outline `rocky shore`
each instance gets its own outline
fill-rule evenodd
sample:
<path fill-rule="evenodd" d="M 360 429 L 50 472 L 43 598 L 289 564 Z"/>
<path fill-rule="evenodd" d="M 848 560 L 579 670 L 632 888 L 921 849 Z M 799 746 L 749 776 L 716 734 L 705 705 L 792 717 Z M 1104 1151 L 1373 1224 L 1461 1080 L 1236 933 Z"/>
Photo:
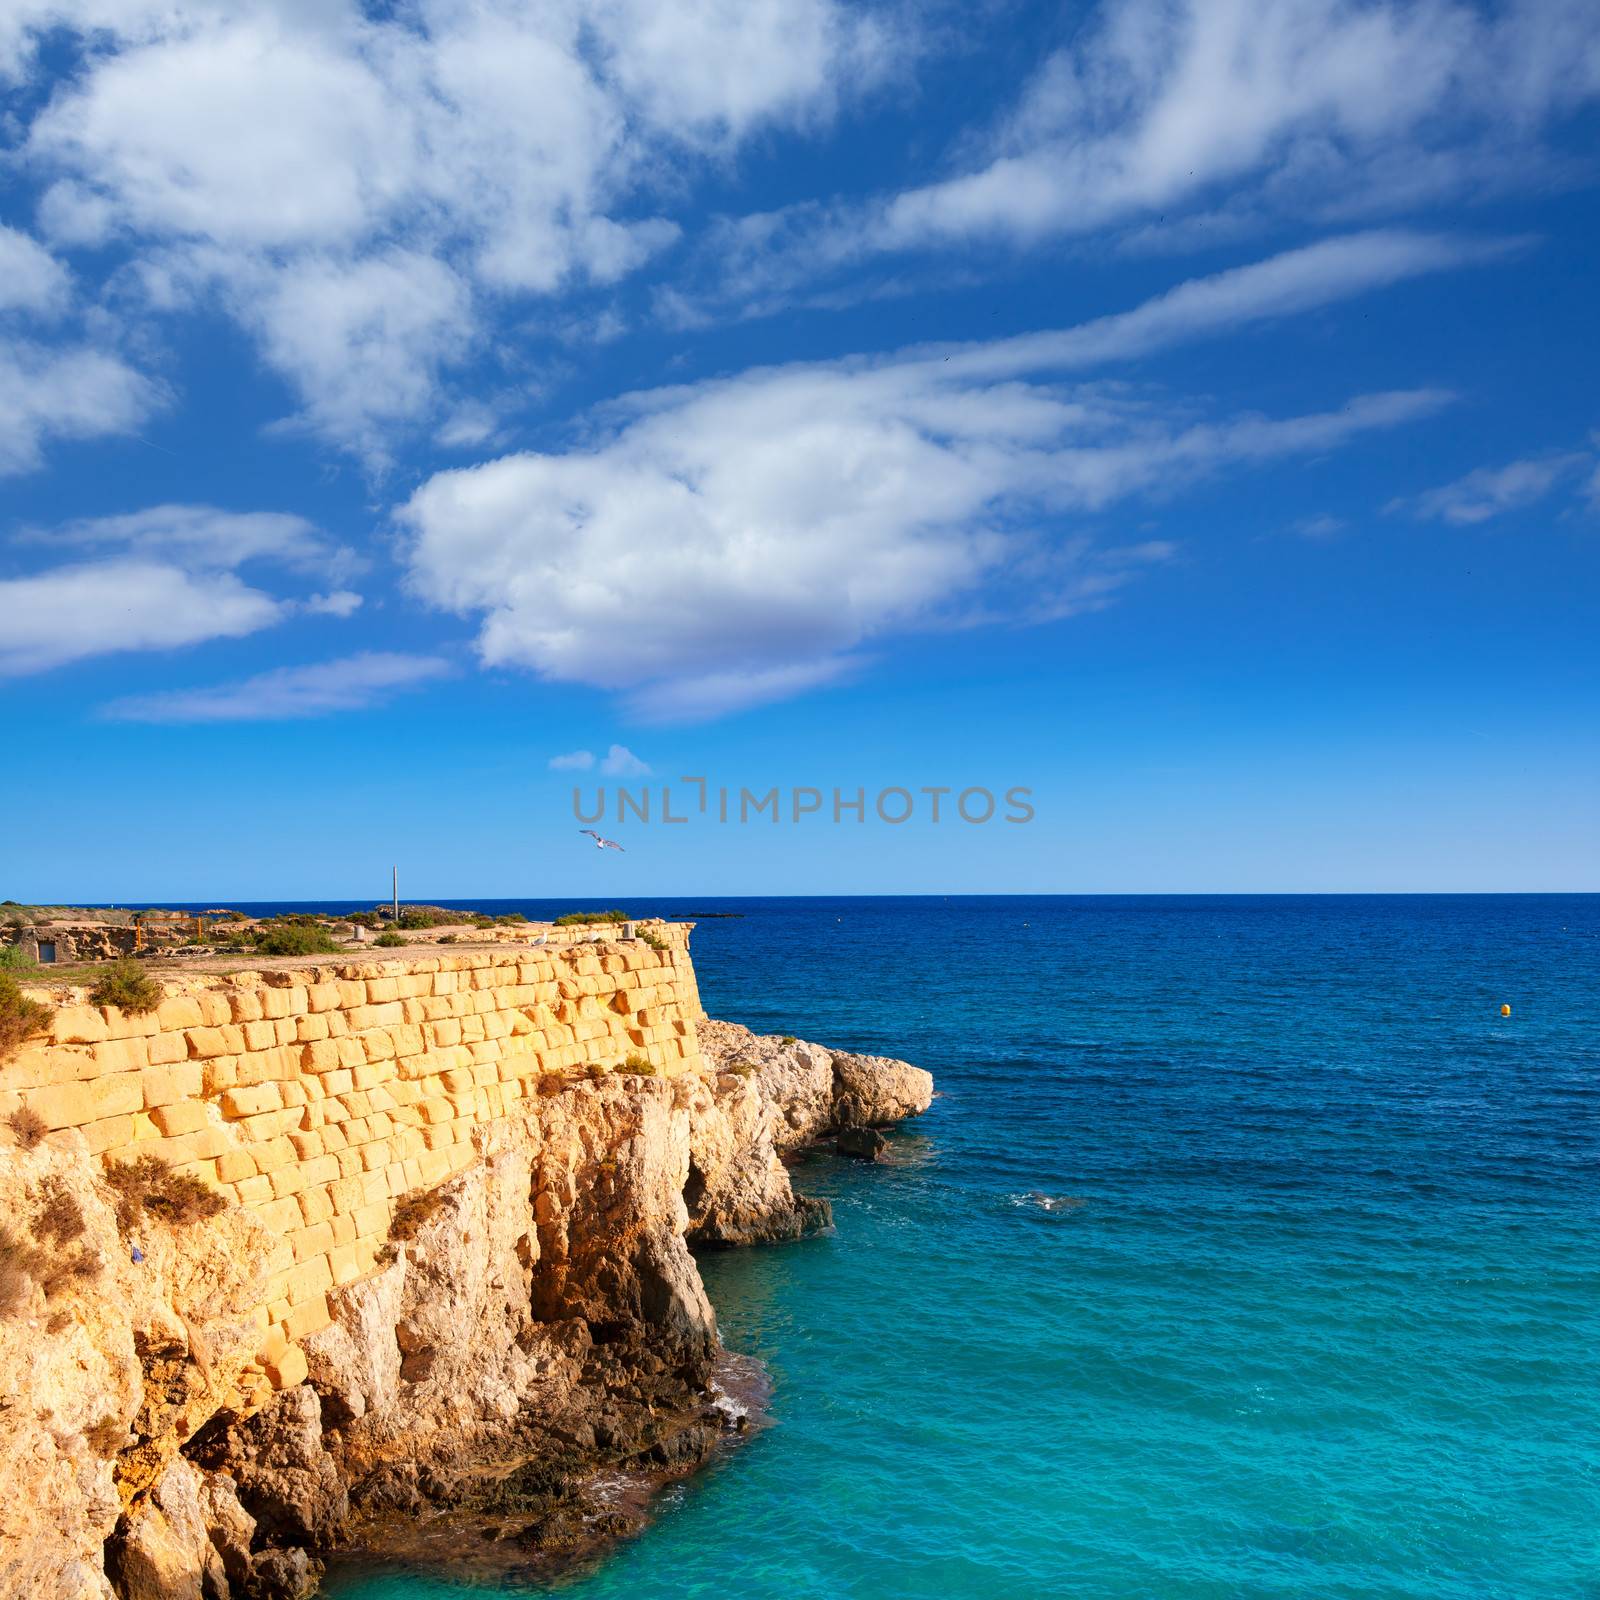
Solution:
<path fill-rule="evenodd" d="M 11 1218 L 65 1217 L 64 1276 L 48 1296 L 28 1282 L 0 1325 L 0 1593 L 56 1600 L 299 1600 L 315 1591 L 330 1553 L 381 1551 L 386 1559 L 538 1566 L 579 1555 L 636 1523 L 655 1485 L 696 1468 L 741 1419 L 725 1390 L 736 1383 L 689 1246 L 735 1246 L 792 1239 L 828 1225 L 827 1204 L 793 1193 L 784 1154 L 830 1136 L 870 1154 L 850 1130 L 886 1125 L 927 1109 L 932 1078 L 911 1066 L 701 1020 L 699 1068 L 677 1075 L 551 1073 L 520 1113 L 474 1131 L 472 1164 L 395 1214 L 389 1261 L 328 1295 L 333 1322 L 303 1339 L 307 1376 L 247 1415 L 221 1403 L 254 1335 L 247 1317 L 274 1241 L 258 1221 L 235 1206 L 198 1222 L 153 1229 L 134 1261 L 98 1162 L 72 1136 L 0 1149 L 0 1208 Z M 98 1264 L 72 1279 L 76 1257 Z"/>

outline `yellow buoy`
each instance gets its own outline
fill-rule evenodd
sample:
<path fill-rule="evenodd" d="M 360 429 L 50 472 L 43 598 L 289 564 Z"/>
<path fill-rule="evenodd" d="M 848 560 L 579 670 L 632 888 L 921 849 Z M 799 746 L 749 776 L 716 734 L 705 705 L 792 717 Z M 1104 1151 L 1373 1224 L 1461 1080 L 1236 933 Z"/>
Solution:
<path fill-rule="evenodd" d="M 1512 1009 L 1509 1004 L 1502 1004 L 1500 1011 L 1501 1017 L 1510 1017 Z"/>

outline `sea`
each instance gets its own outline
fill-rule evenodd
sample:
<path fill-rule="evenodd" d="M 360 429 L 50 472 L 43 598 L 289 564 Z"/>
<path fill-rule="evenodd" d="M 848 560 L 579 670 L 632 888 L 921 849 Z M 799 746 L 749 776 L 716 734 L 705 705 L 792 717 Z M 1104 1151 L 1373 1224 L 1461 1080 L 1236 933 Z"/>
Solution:
<path fill-rule="evenodd" d="M 907 1059 L 932 1070 L 940 1093 L 928 1114 L 892 1136 L 887 1164 L 867 1167 L 817 1152 L 796 1168 L 796 1185 L 833 1202 L 834 1231 L 800 1244 L 706 1255 L 700 1264 L 728 1346 L 763 1362 L 773 1386 L 769 1424 L 667 1495 L 645 1532 L 552 1585 L 568 1600 L 838 1600 L 1040 1600 L 1591 1600 L 1600 1595 L 1600 896 L 1058 897 L 629 900 L 630 912 L 698 918 L 693 948 L 706 1009 L 754 1028 Z M 445 1574 L 356 1573 L 338 1578 L 337 1600 L 438 1600 L 467 1592 Z M 582 904 L 510 900 L 476 905 L 547 915 Z"/>

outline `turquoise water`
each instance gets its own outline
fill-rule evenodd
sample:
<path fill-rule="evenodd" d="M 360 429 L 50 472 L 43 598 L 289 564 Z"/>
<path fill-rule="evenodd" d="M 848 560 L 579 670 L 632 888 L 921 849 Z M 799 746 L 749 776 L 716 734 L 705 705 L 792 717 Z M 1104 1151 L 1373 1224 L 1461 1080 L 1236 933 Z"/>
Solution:
<path fill-rule="evenodd" d="M 798 1181 L 834 1201 L 837 1233 L 802 1245 L 711 1256 L 701 1264 L 729 1345 L 759 1355 L 775 1377 L 774 1425 L 678 1492 L 646 1534 L 561 1587 L 566 1600 L 736 1595 L 751 1600 L 845 1596 L 1216 1600 L 1279 1597 L 1551 1600 L 1600 1594 L 1600 897 L 749 901 L 745 919 L 701 923 L 695 951 L 708 1010 L 755 1026 L 903 1056 L 932 1068 L 944 1097 L 896 1140 L 888 1169 L 810 1159 Z M 458 1591 L 436 1580 L 371 1577 L 339 1590 L 349 1600 L 422 1600 Z M 1082 1199 L 1050 1213 L 1025 1199 L 1031 1189 Z"/>

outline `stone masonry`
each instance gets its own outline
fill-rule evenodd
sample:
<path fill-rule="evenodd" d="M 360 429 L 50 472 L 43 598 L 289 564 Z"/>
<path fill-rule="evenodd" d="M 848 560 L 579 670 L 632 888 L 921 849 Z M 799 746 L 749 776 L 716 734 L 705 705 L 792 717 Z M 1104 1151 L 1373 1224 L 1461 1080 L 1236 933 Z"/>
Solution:
<path fill-rule="evenodd" d="M 243 1412 L 305 1379 L 308 1363 L 297 1342 L 330 1323 L 327 1294 L 373 1273 L 384 1261 L 394 1207 L 405 1195 L 442 1184 L 474 1161 L 474 1130 L 516 1115 L 546 1074 L 620 1068 L 628 1057 L 644 1057 L 660 1076 L 671 1077 L 701 1066 L 696 1026 L 702 1015 L 688 950 L 688 925 L 658 925 L 651 931 L 667 948 L 629 939 L 560 947 L 520 946 L 174 978 L 156 1010 L 139 1016 L 77 1002 L 59 1006 L 48 1038 L 26 1047 L 0 1068 L 0 1118 L 26 1103 L 54 1130 L 76 1130 L 91 1154 L 117 1161 L 153 1154 L 197 1176 L 255 1215 L 278 1239 L 266 1294 L 256 1313 L 260 1347 L 227 1401 Z"/>

